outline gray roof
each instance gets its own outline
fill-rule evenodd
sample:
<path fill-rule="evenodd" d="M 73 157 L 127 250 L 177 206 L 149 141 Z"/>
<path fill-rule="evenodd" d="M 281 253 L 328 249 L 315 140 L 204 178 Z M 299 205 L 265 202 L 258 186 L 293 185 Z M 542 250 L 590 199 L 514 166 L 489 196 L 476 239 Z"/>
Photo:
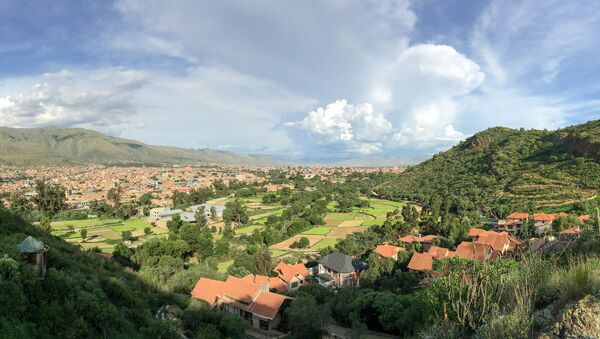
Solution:
<path fill-rule="evenodd" d="M 17 245 L 17 250 L 21 253 L 36 253 L 42 251 L 46 251 L 48 248 L 43 242 L 36 239 L 31 236 L 26 237 L 22 242 Z"/>
<path fill-rule="evenodd" d="M 339 252 L 335 252 L 321 258 L 318 262 L 322 265 L 334 271 L 341 273 L 347 273 L 364 270 L 367 266 L 367 264 L 359 260 L 346 255 Z"/>

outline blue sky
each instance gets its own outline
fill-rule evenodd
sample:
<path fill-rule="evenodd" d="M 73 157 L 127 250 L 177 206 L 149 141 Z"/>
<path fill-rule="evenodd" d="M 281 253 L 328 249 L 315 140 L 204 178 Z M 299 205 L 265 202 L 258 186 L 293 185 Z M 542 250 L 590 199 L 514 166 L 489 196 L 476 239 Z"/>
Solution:
<path fill-rule="evenodd" d="M 597 1 L 354 0 L 308 1 L 162 1 L 158 0 L 76 1 L 0 1 L 0 125 L 20 127 L 60 126 L 92 128 L 112 135 L 136 139 L 154 144 L 272 154 L 304 160 L 321 162 L 365 157 L 369 159 L 423 157 L 448 148 L 477 131 L 494 126 L 553 129 L 600 118 L 600 5 Z"/>

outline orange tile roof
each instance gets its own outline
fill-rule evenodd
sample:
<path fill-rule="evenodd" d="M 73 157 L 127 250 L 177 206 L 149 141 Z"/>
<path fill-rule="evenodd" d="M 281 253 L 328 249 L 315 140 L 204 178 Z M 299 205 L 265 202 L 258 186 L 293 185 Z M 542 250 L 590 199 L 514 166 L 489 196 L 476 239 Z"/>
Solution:
<path fill-rule="evenodd" d="M 481 244 L 470 242 L 462 241 L 458 246 L 455 252 L 458 257 L 465 259 L 474 259 L 479 261 L 483 261 L 487 260 L 490 255 L 493 251 L 490 245 L 486 244 Z"/>
<path fill-rule="evenodd" d="M 428 252 L 427 253 L 431 255 L 433 258 L 437 260 L 445 258 L 453 255 L 454 253 L 448 249 L 436 246 L 431 246 Z"/>
<path fill-rule="evenodd" d="M 261 316 L 269 319 L 273 319 L 279 310 L 282 304 L 288 297 L 279 294 L 268 292 L 261 292 L 250 308 L 250 312 L 257 314 Z"/>
<path fill-rule="evenodd" d="M 409 235 L 399 238 L 399 241 L 406 243 L 412 244 L 413 242 L 430 243 L 437 237 L 434 235 L 429 235 L 421 237 L 412 235 Z"/>
<path fill-rule="evenodd" d="M 221 296 L 225 282 L 206 278 L 200 278 L 191 293 L 194 298 L 200 299 L 206 301 L 209 305 L 213 306 Z"/>
<path fill-rule="evenodd" d="M 470 228 L 469 231 L 468 236 L 473 237 L 477 237 L 481 235 L 482 233 L 486 233 L 486 230 L 478 228 Z"/>
<path fill-rule="evenodd" d="M 248 282 L 260 284 L 267 284 L 269 281 L 269 277 L 260 275 L 255 275 L 251 273 L 246 276 L 242 278 L 241 279 Z"/>
<path fill-rule="evenodd" d="M 411 235 L 409 235 L 399 238 L 399 241 L 406 243 L 412 244 L 415 240 L 416 237 L 415 237 Z"/>
<path fill-rule="evenodd" d="M 588 215 L 581 215 L 583 216 L 579 216 L 578 219 L 582 222 L 586 221 L 590 219 L 590 216 Z"/>
<path fill-rule="evenodd" d="M 574 235 L 579 234 L 583 231 L 578 227 L 574 227 L 563 230 L 559 233 L 561 234 L 570 235 Z"/>
<path fill-rule="evenodd" d="M 269 279 L 269 289 L 274 289 L 278 291 L 286 291 L 287 289 L 284 282 L 281 278 L 277 277 L 276 277 Z"/>
<path fill-rule="evenodd" d="M 527 213 L 518 212 L 514 212 L 507 216 L 507 219 L 512 219 L 525 220 L 529 218 L 529 214 Z"/>
<path fill-rule="evenodd" d="M 554 215 L 543 213 L 534 213 L 533 216 L 533 220 L 536 221 L 552 221 L 557 218 L 555 214 Z"/>
<path fill-rule="evenodd" d="M 304 265 L 300 264 L 290 265 L 282 261 L 274 268 L 274 270 L 282 280 L 289 283 L 292 279 L 298 275 L 301 275 L 302 277 L 306 277 L 309 275 L 308 271 Z"/>
<path fill-rule="evenodd" d="M 421 253 L 415 252 L 411 258 L 411 259 L 408 265 L 408 268 L 413 270 L 420 271 L 431 271 L 432 269 L 433 262 L 433 258 L 430 254 L 426 253 Z"/>
<path fill-rule="evenodd" d="M 392 257 L 398 253 L 401 249 L 401 248 L 390 244 L 386 242 L 385 241 L 382 245 L 378 245 L 374 250 L 374 252 L 382 256 L 383 257 Z"/>
<path fill-rule="evenodd" d="M 249 304 L 261 289 L 261 285 L 255 283 L 251 283 L 235 277 L 230 275 L 225 282 L 223 288 L 223 294 L 229 297 L 243 302 Z"/>

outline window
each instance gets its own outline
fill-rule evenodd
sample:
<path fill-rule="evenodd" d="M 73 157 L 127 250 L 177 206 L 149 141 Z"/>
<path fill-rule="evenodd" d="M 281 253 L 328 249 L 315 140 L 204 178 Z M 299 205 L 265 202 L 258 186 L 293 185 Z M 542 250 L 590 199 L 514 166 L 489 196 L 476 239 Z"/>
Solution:
<path fill-rule="evenodd" d="M 298 282 L 293 282 L 291 285 L 292 288 L 297 288 L 298 286 Z"/>
<path fill-rule="evenodd" d="M 259 320 L 259 326 L 261 330 L 269 331 L 267 330 L 269 330 L 269 322 L 265 320 Z"/>

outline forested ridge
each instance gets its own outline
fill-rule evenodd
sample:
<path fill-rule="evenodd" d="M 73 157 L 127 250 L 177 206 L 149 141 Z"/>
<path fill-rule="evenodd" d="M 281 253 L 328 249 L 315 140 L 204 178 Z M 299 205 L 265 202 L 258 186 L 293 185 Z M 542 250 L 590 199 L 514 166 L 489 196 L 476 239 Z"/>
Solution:
<path fill-rule="evenodd" d="M 432 159 L 410 168 L 395 179 L 376 188 L 377 193 L 389 198 L 408 199 L 426 203 L 435 195 L 442 197 L 454 209 L 475 209 L 501 217 L 514 210 L 534 211 L 539 210 L 555 211 L 577 208 L 584 209 L 579 204 L 594 199 L 600 186 L 600 120 L 553 131 L 514 129 L 499 127 L 491 128 L 476 134 L 447 151 L 434 155 Z"/>
<path fill-rule="evenodd" d="M 207 325 L 213 332 L 239 336 L 245 329 L 245 324 L 240 320 L 224 314 L 174 299 L 174 295 L 161 292 L 146 284 L 135 274 L 128 271 L 119 264 L 103 258 L 93 250 L 83 250 L 79 247 L 69 244 L 24 220 L 18 215 L 0 207 L 0 287 L 0 337 L 7 338 L 181 338 L 175 328 L 194 334 Z M 37 280 L 31 266 L 21 258 L 15 247 L 30 234 L 48 246 L 48 272 L 45 280 Z M 168 321 L 163 321 L 155 319 L 155 312 L 164 304 L 177 304 L 185 309 L 183 316 L 183 326 L 175 326 Z"/>

